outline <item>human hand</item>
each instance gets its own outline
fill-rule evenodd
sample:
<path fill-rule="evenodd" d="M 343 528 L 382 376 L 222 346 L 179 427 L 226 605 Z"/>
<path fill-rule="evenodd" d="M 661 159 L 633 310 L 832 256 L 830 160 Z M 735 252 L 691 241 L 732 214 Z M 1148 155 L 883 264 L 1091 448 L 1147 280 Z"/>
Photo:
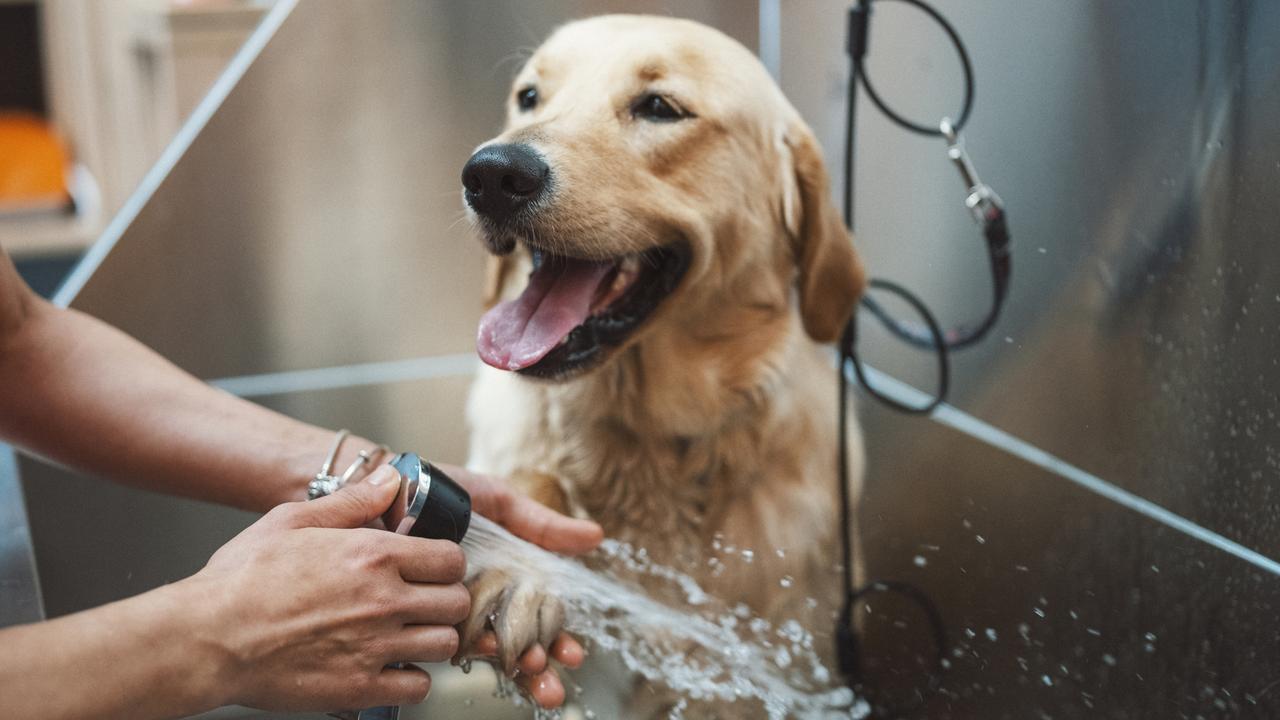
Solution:
<path fill-rule="evenodd" d="M 603 530 L 599 524 L 591 521 L 568 517 L 516 491 L 500 480 L 455 466 L 439 464 L 440 469 L 465 488 L 471 496 L 473 508 L 478 513 L 503 526 L 513 534 L 550 551 L 568 555 L 579 555 L 595 549 L 603 539 Z"/>
<path fill-rule="evenodd" d="M 429 694 L 430 676 L 418 667 L 388 668 L 394 662 L 442 662 L 458 652 L 458 635 L 454 625 L 467 617 L 471 599 L 461 583 L 465 573 L 465 558 L 458 545 L 361 527 L 379 517 L 391 503 L 398 487 L 395 470 L 384 465 L 366 480 L 319 500 L 280 505 L 217 551 L 204 569 L 186 581 L 199 599 L 191 607 L 209 607 L 202 630 L 204 645 L 213 649 L 220 682 L 228 689 L 225 702 L 281 711 L 328 710 L 419 703 Z"/>
<path fill-rule="evenodd" d="M 560 620 L 542 623 L 542 628 L 512 603 L 504 603 L 501 613 L 508 621 L 503 623 L 501 642 L 495 628 L 488 627 L 487 619 L 502 598 L 501 590 L 515 583 L 502 572 L 482 573 L 471 581 L 474 588 L 488 589 L 485 596 L 493 595 L 482 609 L 477 607 L 463 626 L 463 634 L 468 636 L 462 648 L 464 654 L 494 660 L 507 675 L 518 671 L 515 680 L 539 705 L 549 708 L 559 707 L 565 700 L 564 686 L 555 668 L 548 663 L 553 659 L 571 669 L 579 668 L 585 657 L 585 651 L 577 640 L 560 630 Z M 502 525 L 514 534 L 551 551 L 572 555 L 589 552 L 603 540 L 603 529 L 594 522 L 567 517 L 515 491 L 500 481 L 453 466 L 441 465 L 443 471 L 466 488 L 471 495 L 475 511 Z M 536 612 L 539 607 L 546 607 L 547 618 L 562 616 L 559 601 L 536 592 L 532 586 L 523 585 L 524 591 L 506 596 L 536 596 L 540 601 L 521 603 Z"/>

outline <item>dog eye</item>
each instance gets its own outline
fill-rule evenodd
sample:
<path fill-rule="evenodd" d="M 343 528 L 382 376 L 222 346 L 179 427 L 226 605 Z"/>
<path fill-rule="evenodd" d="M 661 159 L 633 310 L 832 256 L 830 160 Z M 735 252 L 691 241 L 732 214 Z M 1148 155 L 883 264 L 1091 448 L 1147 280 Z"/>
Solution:
<path fill-rule="evenodd" d="M 692 116 L 674 107 L 666 98 L 660 95 L 651 93 L 643 96 L 632 106 L 632 113 L 634 117 L 656 122 L 669 122 L 681 120 Z"/>
<path fill-rule="evenodd" d="M 537 89 L 533 86 L 528 86 L 517 91 L 516 98 L 518 108 L 523 112 L 533 109 L 537 104 L 539 98 Z"/>

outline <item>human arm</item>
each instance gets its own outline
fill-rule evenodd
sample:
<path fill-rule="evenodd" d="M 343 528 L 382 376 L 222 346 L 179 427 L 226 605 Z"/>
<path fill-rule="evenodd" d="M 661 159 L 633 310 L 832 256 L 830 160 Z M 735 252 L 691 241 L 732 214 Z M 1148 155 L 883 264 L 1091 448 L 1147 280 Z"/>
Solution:
<path fill-rule="evenodd" d="M 112 717 L 143 719 L 186 715 L 230 703 L 280 710 L 325 710 L 421 702 L 431 679 L 419 670 L 380 671 L 384 665 L 406 661 L 440 662 L 458 653 L 457 623 L 466 617 L 470 599 L 461 583 L 465 561 L 457 545 L 362 528 L 383 514 L 397 486 L 393 469 L 383 465 L 366 480 L 318 501 L 283 503 L 217 552 L 197 575 L 129 599 L 50 621 L 0 630 L 0 705 L 23 717 L 59 718 Z M 454 467 L 448 470 L 472 489 L 475 508 L 530 538 L 565 552 L 586 550 L 598 543 L 598 525 L 572 522 L 489 479 Z M 543 707 L 556 707 L 564 702 L 565 690 L 548 657 L 577 668 L 585 654 L 578 642 L 563 634 L 551 649 L 533 648 L 521 661 L 520 685 Z"/>
<path fill-rule="evenodd" d="M 387 670 L 383 666 L 400 661 L 436 662 L 449 658 L 457 650 L 456 622 L 466 615 L 470 600 L 461 583 L 466 561 L 457 545 L 361 528 L 387 508 L 398 486 L 393 469 L 383 467 L 364 482 L 318 501 L 280 505 L 219 550 L 197 575 L 126 600 L 51 621 L 0 630 L 0 704 L 7 716 L 67 720 L 89 717 L 147 719 L 185 715 L 232 703 L 274 710 L 327 710 L 418 702 L 428 693 L 430 678 L 420 669 Z"/>
<path fill-rule="evenodd" d="M 302 423 L 214 389 L 179 369 L 130 337 L 86 315 L 53 307 L 30 292 L 0 250 L 0 436 L 72 467 L 129 484 L 258 511 L 304 497 L 306 484 L 333 443 L 333 432 Z M 131 665 L 147 628 L 137 627 L 122 635 L 107 631 L 150 616 L 167 635 L 173 629 L 164 611 L 182 591 L 172 587 L 52 623 L 13 630 L 0 645 L 37 648 L 47 656 L 67 657 L 86 647 L 77 638 L 98 638 L 93 657 L 130 658 L 113 664 L 100 676 L 127 688 L 131 677 L 141 683 L 149 664 Z M 456 468 L 446 470 L 473 493 L 476 510 L 510 527 L 516 534 L 560 552 L 581 552 L 597 545 L 602 535 L 599 526 L 553 513 L 496 482 Z M 541 705 L 558 705 L 564 692 L 540 649 L 525 661 L 527 687 Z M 581 646 L 566 638 L 551 649 L 551 656 L 572 667 L 582 660 Z M 360 450 L 373 448 L 373 442 L 355 436 L 344 442 L 334 468 L 345 468 Z M 15 681 L 19 668 L 7 664 L 0 668 L 0 685 L 28 687 L 33 667 Z M 163 689 L 178 691 L 182 687 L 164 682 Z M 317 556 L 305 565 L 320 564 Z"/>
<path fill-rule="evenodd" d="M 78 311 L 57 308 L 35 296 L 20 279 L 8 258 L 0 251 L 0 436 L 53 460 L 93 474 L 140 487 L 263 512 L 280 503 L 305 498 L 306 483 L 328 451 L 334 434 L 240 399 L 197 380 L 124 333 Z M 373 448 L 373 442 L 353 437 L 344 443 L 336 467 L 344 468 L 361 449 Z"/>

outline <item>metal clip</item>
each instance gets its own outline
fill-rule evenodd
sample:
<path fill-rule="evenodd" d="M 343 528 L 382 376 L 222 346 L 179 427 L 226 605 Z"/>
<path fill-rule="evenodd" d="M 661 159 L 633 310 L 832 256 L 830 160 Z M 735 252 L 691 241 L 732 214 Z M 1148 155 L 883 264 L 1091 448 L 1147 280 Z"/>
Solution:
<path fill-rule="evenodd" d="M 990 224 L 997 221 L 1003 216 L 1003 202 L 993 189 L 980 180 L 964 146 L 963 139 L 954 127 L 950 118 L 943 118 L 940 124 L 940 130 L 947 143 L 947 156 L 956 165 L 968 193 L 965 202 L 975 220 L 985 232 Z"/>

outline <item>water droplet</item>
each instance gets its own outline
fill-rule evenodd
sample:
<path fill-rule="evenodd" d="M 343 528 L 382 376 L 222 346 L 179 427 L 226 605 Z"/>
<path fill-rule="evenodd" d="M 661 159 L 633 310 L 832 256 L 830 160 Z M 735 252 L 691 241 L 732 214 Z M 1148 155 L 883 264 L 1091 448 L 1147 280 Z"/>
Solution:
<path fill-rule="evenodd" d="M 975 539 L 978 543 L 979 544 L 985 544 L 986 540 L 984 536 L 980 535 L 975 535 Z"/>
<path fill-rule="evenodd" d="M 741 555 L 747 563 L 752 563 L 755 555 L 753 550 L 749 549 L 742 549 Z"/>
<path fill-rule="evenodd" d="M 998 638 L 996 630 L 992 628 L 988 628 L 984 631 L 986 636 L 989 641 L 993 642 L 997 641 Z"/>
<path fill-rule="evenodd" d="M 913 559 L 914 565 L 922 568 L 927 566 L 928 562 L 924 556 L 920 555 L 916 555 Z"/>
<path fill-rule="evenodd" d="M 1116 658 L 1112 655 L 1108 653 L 1103 655 L 1102 659 L 1105 664 L 1112 667 L 1116 666 L 1117 662 Z"/>
<path fill-rule="evenodd" d="M 1033 609 L 1034 613 L 1041 618 L 1045 618 L 1046 616 L 1045 611 L 1039 607 Z"/>
<path fill-rule="evenodd" d="M 1054 683 L 1052 678 L 1047 674 L 1043 674 L 1041 678 L 1042 683 L 1047 686 L 1053 686 Z"/>
<path fill-rule="evenodd" d="M 676 693 L 678 709 L 693 701 L 748 703 L 770 718 L 831 716 L 830 708 L 848 708 L 857 701 L 848 688 L 829 689 L 833 675 L 818 656 L 812 630 L 794 619 L 776 626 L 754 614 L 744 602 L 732 606 L 731 612 L 718 612 L 711 605 L 691 606 L 694 598 L 706 595 L 692 578 L 666 563 L 667 556 L 655 550 L 647 552 L 620 543 L 603 545 L 602 553 L 615 552 L 603 569 L 592 570 L 517 539 L 487 519 L 476 515 L 464 544 L 471 569 L 537 574 L 540 582 L 555 586 L 574 628 L 593 639 L 593 650 L 610 652 L 640 677 L 660 678 Z M 500 677 L 499 691 L 513 703 L 528 705 L 512 682 Z M 656 596 L 645 595 L 631 580 L 636 574 L 644 577 Z M 783 588 L 796 585 L 795 579 L 787 575 L 778 582 Z M 814 610 L 827 608 L 812 598 L 804 599 Z M 545 719 L 552 715 L 534 710 L 534 718 Z M 685 711 L 681 709 L 670 716 L 679 720 Z M 708 562 L 710 571 L 725 566 Z M 594 718 L 595 714 L 586 711 L 579 717 Z"/>

